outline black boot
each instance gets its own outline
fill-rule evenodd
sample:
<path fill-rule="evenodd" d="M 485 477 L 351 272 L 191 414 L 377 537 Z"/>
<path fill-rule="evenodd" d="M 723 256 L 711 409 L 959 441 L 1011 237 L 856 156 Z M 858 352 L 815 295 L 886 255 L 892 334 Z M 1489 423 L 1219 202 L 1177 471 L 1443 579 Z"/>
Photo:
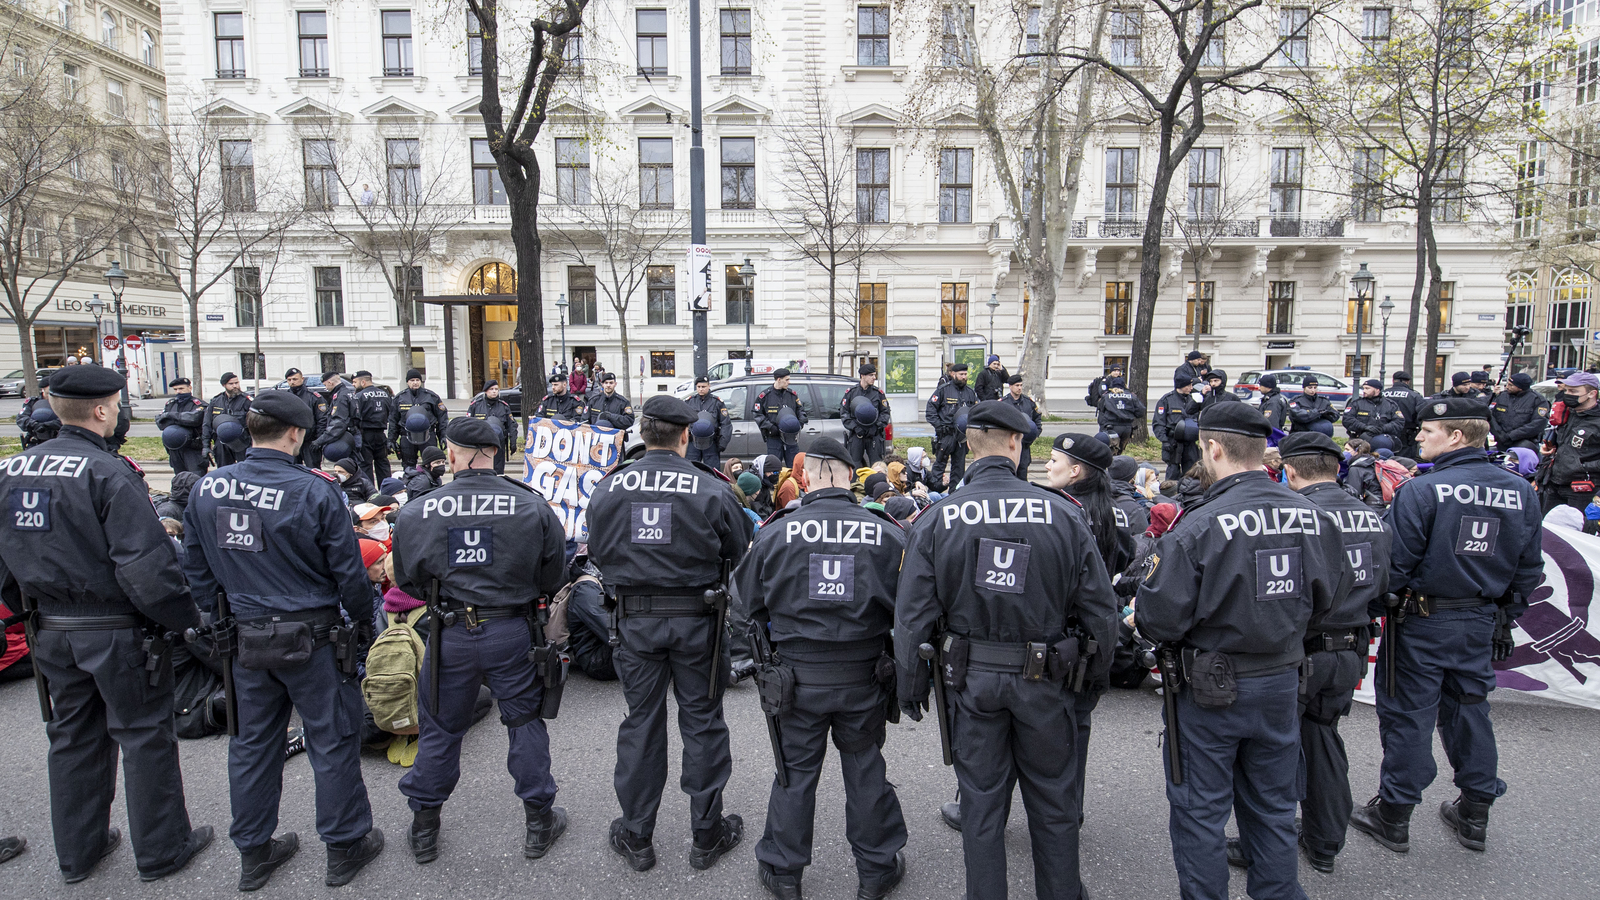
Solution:
<path fill-rule="evenodd" d="M 729 815 L 724 817 L 717 827 L 696 831 L 690 857 L 690 866 L 697 870 L 709 869 L 724 854 L 739 844 L 742 838 L 742 818 L 737 815 Z"/>
<path fill-rule="evenodd" d="M 1298 844 L 1313 868 L 1322 874 L 1331 874 L 1335 867 L 1335 856 L 1321 852 L 1312 848 L 1308 843 L 1302 831 L 1298 838 Z"/>
<path fill-rule="evenodd" d="M 542 858 L 565 831 L 567 826 L 567 814 L 563 808 L 551 805 L 541 809 L 528 801 L 524 801 L 526 817 L 526 832 L 524 850 L 525 858 L 534 859 Z"/>
<path fill-rule="evenodd" d="M 1409 821 L 1414 806 L 1409 804 L 1391 804 L 1375 796 L 1369 803 L 1354 810 L 1349 823 L 1358 830 L 1368 834 L 1385 847 L 1395 852 L 1404 853 L 1409 851 Z"/>
<path fill-rule="evenodd" d="M 897 851 L 895 858 L 895 869 L 890 873 L 875 880 L 858 879 L 858 887 L 857 900 L 881 900 L 889 895 L 902 881 L 906 872 L 906 864 L 903 852 Z"/>
<path fill-rule="evenodd" d="M 779 900 L 802 900 L 801 879 L 796 875 L 779 875 L 772 866 L 764 862 L 758 862 L 758 869 L 759 880 L 762 885 L 771 895 Z"/>
<path fill-rule="evenodd" d="M 327 845 L 328 862 L 325 884 L 331 887 L 345 886 L 357 875 L 362 868 L 378 856 L 384 848 L 384 835 L 380 829 L 373 827 L 366 836 L 355 842 Z"/>
<path fill-rule="evenodd" d="M 201 851 L 212 842 L 214 835 L 214 828 L 208 825 L 191 830 L 182 849 L 173 861 L 150 871 L 141 871 L 139 877 L 142 882 L 152 882 L 180 871 Z"/>
<path fill-rule="evenodd" d="M 1441 818 L 1455 830 L 1458 842 L 1466 848 L 1481 852 L 1485 850 L 1486 832 L 1490 807 L 1493 802 L 1480 802 L 1472 800 L 1461 794 L 1455 802 L 1441 804 L 1440 811 Z"/>
<path fill-rule="evenodd" d="M 1227 862 L 1229 866 L 1248 869 L 1252 862 L 1245 856 L 1240 839 L 1236 838 L 1229 838 L 1226 843 Z"/>
<path fill-rule="evenodd" d="M 418 864 L 427 864 L 438 858 L 438 839 L 440 828 L 441 806 L 414 811 L 414 819 L 408 835 L 409 845 L 415 860 Z"/>
<path fill-rule="evenodd" d="M 610 845 L 614 851 L 621 855 L 632 869 L 642 872 L 652 868 L 656 862 L 651 836 L 638 835 L 628 831 L 622 819 L 618 818 L 612 822 L 610 832 Z"/>
<path fill-rule="evenodd" d="M 940 811 L 941 817 L 945 824 L 952 829 L 958 832 L 962 831 L 962 826 L 960 806 L 960 792 L 958 788 L 955 800 L 942 804 Z"/>
<path fill-rule="evenodd" d="M 266 885 L 273 871 L 294 856 L 298 849 L 298 835 L 290 831 L 281 838 L 271 839 L 260 846 L 241 851 L 241 874 L 237 889 L 242 892 L 254 891 Z"/>

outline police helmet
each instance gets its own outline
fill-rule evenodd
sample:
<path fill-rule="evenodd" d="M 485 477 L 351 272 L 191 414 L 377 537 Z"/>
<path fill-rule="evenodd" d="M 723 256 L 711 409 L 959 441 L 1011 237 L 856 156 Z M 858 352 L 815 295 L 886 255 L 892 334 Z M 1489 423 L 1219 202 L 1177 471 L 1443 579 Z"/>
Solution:
<path fill-rule="evenodd" d="M 860 425 L 871 426 L 877 423 L 879 416 L 879 411 L 871 401 L 864 397 L 858 399 L 852 408 L 852 414 Z"/>
<path fill-rule="evenodd" d="M 492 417 L 485 419 L 498 438 L 502 441 L 504 440 L 504 427 L 498 419 Z"/>
<path fill-rule="evenodd" d="M 797 436 L 801 428 L 801 424 L 798 418 L 790 412 L 786 412 L 779 417 L 778 426 L 784 444 L 797 444 Z"/>
<path fill-rule="evenodd" d="M 192 436 L 189 430 L 179 425 L 170 425 L 162 430 L 161 435 L 163 446 L 170 450 L 180 450 L 191 440 Z"/>
<path fill-rule="evenodd" d="M 968 429 L 969 413 L 968 409 L 964 408 L 956 415 L 954 423 L 955 430 L 959 433 L 964 432 Z"/>
<path fill-rule="evenodd" d="M 712 440 L 716 432 L 716 424 L 711 413 L 707 411 L 701 411 L 694 422 L 688 427 L 695 446 L 700 449 L 708 449 L 712 444 Z"/>
<path fill-rule="evenodd" d="M 1109 446 L 1111 443 L 1111 435 L 1103 430 L 1095 434 L 1094 438 L 1103 444 Z"/>
<path fill-rule="evenodd" d="M 1181 424 L 1181 438 L 1183 443 L 1191 443 L 1198 440 L 1199 425 L 1198 421 L 1192 418 L 1185 418 Z"/>
<path fill-rule="evenodd" d="M 1319 420 L 1311 424 L 1311 430 L 1324 434 L 1332 438 L 1334 432 L 1333 423 L 1325 420 Z"/>
<path fill-rule="evenodd" d="M 1394 447 L 1393 439 L 1387 435 L 1378 435 L 1370 438 L 1370 444 L 1374 450 L 1388 450 L 1392 451 Z"/>
<path fill-rule="evenodd" d="M 428 434 L 430 423 L 427 415 L 417 412 L 412 412 L 406 417 L 405 426 L 408 440 L 413 444 L 421 444 L 428 443 Z"/>
<path fill-rule="evenodd" d="M 218 422 L 215 428 L 215 435 L 217 440 L 230 449 L 241 452 L 248 445 L 246 432 L 244 426 L 231 416 L 217 416 Z"/>
<path fill-rule="evenodd" d="M 59 425 L 59 417 L 50 406 L 36 406 L 30 417 L 36 426 L 46 426 Z"/>
<path fill-rule="evenodd" d="M 1028 431 L 1024 436 L 1025 444 L 1030 445 L 1036 441 L 1042 432 L 1040 425 L 1037 423 L 1031 423 Z"/>
<path fill-rule="evenodd" d="M 323 458 L 331 460 L 342 460 L 356 456 L 349 442 L 344 440 L 340 440 L 331 443 L 326 446 L 323 451 Z"/>

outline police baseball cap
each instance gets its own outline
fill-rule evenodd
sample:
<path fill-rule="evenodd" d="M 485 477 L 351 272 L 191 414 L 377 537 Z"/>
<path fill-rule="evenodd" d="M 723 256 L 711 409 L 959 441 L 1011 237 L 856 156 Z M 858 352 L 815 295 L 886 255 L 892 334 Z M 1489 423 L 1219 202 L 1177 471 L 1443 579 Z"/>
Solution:
<path fill-rule="evenodd" d="M 836 439 L 826 436 L 815 439 L 805 451 L 806 459 L 833 460 L 849 464 L 852 458 L 843 445 Z"/>
<path fill-rule="evenodd" d="M 600 378 L 601 382 L 616 382 L 616 375 L 608 371 L 607 371 Z"/>
<path fill-rule="evenodd" d="M 1023 378 L 1021 374 L 1012 374 L 1006 381 L 1006 385 L 1016 384 L 1020 384 L 1023 382 Z"/>
<path fill-rule="evenodd" d="M 407 370 L 405 378 L 408 381 L 414 379 L 421 380 L 422 376 L 421 372 L 417 369 L 414 368 Z"/>
<path fill-rule="evenodd" d="M 1453 397 L 1433 400 L 1423 404 L 1417 415 L 1417 421 L 1472 419 L 1485 420 L 1489 418 L 1489 407 L 1480 400 L 1468 397 Z"/>
<path fill-rule="evenodd" d="M 688 426 L 697 418 L 684 401 L 671 395 L 658 394 L 646 400 L 641 409 L 642 416 L 662 421 L 673 425 Z"/>
<path fill-rule="evenodd" d="M 81 365 L 61 368 L 51 375 L 48 388 L 53 396 L 65 399 L 101 399 L 120 392 L 126 384 L 125 379 L 113 369 L 95 365 Z"/>
<path fill-rule="evenodd" d="M 284 377 L 286 379 L 293 376 L 303 374 L 299 368 L 291 368 L 286 371 Z"/>
<path fill-rule="evenodd" d="M 1259 383 L 1262 388 L 1272 389 L 1278 387 L 1278 380 L 1276 376 L 1269 374 L 1259 377 Z"/>
<path fill-rule="evenodd" d="M 466 448 L 495 448 L 501 445 L 501 436 L 497 434 L 487 420 L 463 416 L 449 422 L 444 432 L 447 442 Z"/>
<path fill-rule="evenodd" d="M 1032 427 L 1032 423 L 1028 416 L 1012 405 L 996 400 L 986 400 L 972 406 L 968 415 L 967 428 L 985 431 L 992 429 L 1006 430 L 1022 435 L 1027 434 Z"/>
<path fill-rule="evenodd" d="M 1522 390 L 1530 389 L 1534 381 L 1528 373 L 1520 372 L 1510 376 L 1510 383 Z"/>
<path fill-rule="evenodd" d="M 238 378 L 238 374 L 231 372 L 224 372 L 219 380 L 219 384 L 226 386 L 228 382 Z"/>
<path fill-rule="evenodd" d="M 957 362 L 951 366 L 951 372 L 966 372 L 969 368 L 967 364 L 963 362 Z"/>
<path fill-rule="evenodd" d="M 179 377 L 169 381 L 169 387 L 185 386 L 189 386 L 193 383 L 187 377 Z"/>
<path fill-rule="evenodd" d="M 858 370 L 858 374 L 862 376 L 877 374 L 877 367 L 873 364 L 869 362 L 861 364 Z"/>
<path fill-rule="evenodd" d="M 372 378 L 372 373 L 367 370 L 359 370 L 353 373 L 353 377 L 359 378 L 363 377 L 368 378 Z"/>
<path fill-rule="evenodd" d="M 267 390 L 256 395 L 249 407 L 251 411 L 309 431 L 314 426 L 314 417 L 307 403 L 288 391 L 276 390 Z"/>
<path fill-rule="evenodd" d="M 1452 374 L 1451 378 L 1452 386 L 1458 386 L 1465 383 L 1469 383 L 1473 378 L 1468 372 L 1457 372 Z"/>
<path fill-rule="evenodd" d="M 1281 458 L 1288 459 L 1296 457 L 1323 454 L 1337 458 L 1342 455 L 1340 448 L 1329 436 L 1316 432 L 1295 432 L 1281 440 L 1278 447 Z"/>
<path fill-rule="evenodd" d="M 1234 433 L 1255 438 L 1268 438 L 1271 433 L 1272 427 L 1259 412 L 1248 404 L 1240 403 L 1221 403 L 1203 410 L 1198 423 L 1201 431 L 1223 432 Z"/>
<path fill-rule="evenodd" d="M 1317 377 L 1312 375 L 1307 375 L 1302 380 L 1302 386 L 1320 386 L 1320 383 Z"/>
<path fill-rule="evenodd" d="M 1100 471 L 1108 471 L 1114 460 L 1114 455 L 1108 446 L 1091 435 L 1079 433 L 1064 433 L 1057 436 L 1052 444 L 1053 448 Z"/>
<path fill-rule="evenodd" d="M 428 446 L 423 449 L 420 455 L 422 466 L 426 467 L 433 462 L 444 460 L 447 458 L 443 450 L 435 446 Z"/>
<path fill-rule="evenodd" d="M 773 372 L 773 377 L 775 380 L 781 378 L 786 378 L 792 375 L 791 370 L 786 367 L 780 367 Z"/>

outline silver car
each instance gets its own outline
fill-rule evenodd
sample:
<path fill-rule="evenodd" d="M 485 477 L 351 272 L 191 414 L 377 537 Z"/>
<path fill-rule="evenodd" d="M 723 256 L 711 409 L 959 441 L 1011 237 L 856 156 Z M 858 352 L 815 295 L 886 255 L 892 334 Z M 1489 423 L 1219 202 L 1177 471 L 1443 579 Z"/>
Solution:
<path fill-rule="evenodd" d="M 0 398 L 11 397 L 22 397 L 25 390 L 25 370 L 17 369 L 0 378 Z"/>
<path fill-rule="evenodd" d="M 842 442 L 846 438 L 840 411 L 844 395 L 857 380 L 845 376 L 801 373 L 791 376 L 789 386 L 799 397 L 808 419 L 799 437 L 799 449 L 803 451 L 819 436 L 827 436 Z M 746 376 L 726 380 L 714 385 L 711 392 L 726 404 L 733 427 L 733 434 L 728 447 L 721 456 L 747 459 L 766 453 L 765 442 L 754 419 L 754 400 L 761 392 L 773 384 L 771 376 Z"/>

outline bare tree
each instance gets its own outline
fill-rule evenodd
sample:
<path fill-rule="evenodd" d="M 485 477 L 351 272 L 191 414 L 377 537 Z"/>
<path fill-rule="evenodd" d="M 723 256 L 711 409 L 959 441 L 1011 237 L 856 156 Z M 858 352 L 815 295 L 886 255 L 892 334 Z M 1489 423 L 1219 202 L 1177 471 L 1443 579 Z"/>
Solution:
<path fill-rule="evenodd" d="M 233 305 L 237 324 L 248 322 L 252 330 L 254 362 L 252 391 L 260 391 L 266 361 L 261 346 L 261 330 L 265 326 L 268 310 L 282 302 L 270 299 L 270 289 L 282 260 L 288 233 L 288 229 L 279 229 L 264 238 L 257 238 L 253 232 L 235 232 L 238 251 L 234 261 L 237 265 L 231 270 L 235 295 Z M 244 308 L 238 308 L 241 300 L 245 302 Z"/>
<path fill-rule="evenodd" d="M 1180 215 L 1175 215 L 1177 238 L 1190 262 L 1193 288 L 1190 298 L 1194 303 L 1191 319 L 1192 349 L 1198 349 L 1201 332 L 1201 301 L 1206 302 L 1205 323 L 1209 332 L 1214 311 L 1214 297 L 1196 297 L 1210 278 L 1213 265 L 1220 257 L 1222 240 L 1230 238 L 1254 238 L 1258 236 L 1259 223 L 1254 214 L 1261 191 L 1262 182 L 1239 173 L 1237 178 L 1224 183 L 1222 171 L 1224 167 L 1222 149 L 1197 148 L 1191 151 L 1188 163 L 1192 173 L 1197 166 L 1203 170 L 1201 183 L 1217 187 L 1190 187 Z M 1168 269 L 1175 273 L 1177 261 Z"/>

